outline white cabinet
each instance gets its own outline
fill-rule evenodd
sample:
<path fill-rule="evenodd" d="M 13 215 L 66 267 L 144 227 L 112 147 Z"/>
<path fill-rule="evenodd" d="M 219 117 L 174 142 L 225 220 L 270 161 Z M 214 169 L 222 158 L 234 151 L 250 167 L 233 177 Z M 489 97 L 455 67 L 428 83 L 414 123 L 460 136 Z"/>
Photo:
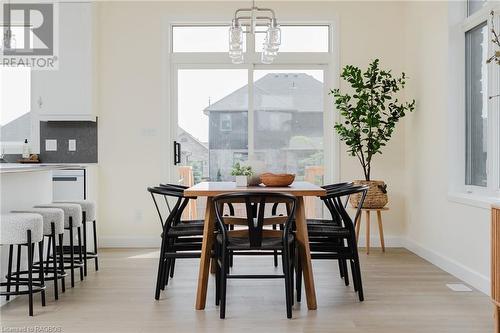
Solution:
<path fill-rule="evenodd" d="M 31 81 L 32 88 L 31 93 L 31 107 L 39 116 L 40 120 L 96 120 L 93 102 L 93 95 L 92 80 L 94 68 L 93 61 L 92 33 L 93 29 L 92 16 L 92 4 L 88 2 L 70 3 L 60 2 L 59 7 L 59 54 L 58 58 L 59 64 L 58 70 L 44 71 L 33 71 Z"/>

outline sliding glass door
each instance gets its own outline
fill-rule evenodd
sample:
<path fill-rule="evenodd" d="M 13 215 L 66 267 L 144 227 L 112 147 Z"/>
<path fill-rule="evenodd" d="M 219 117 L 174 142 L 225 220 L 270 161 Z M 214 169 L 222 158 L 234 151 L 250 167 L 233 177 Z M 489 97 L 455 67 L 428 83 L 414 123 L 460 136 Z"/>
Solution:
<path fill-rule="evenodd" d="M 174 147 L 175 167 L 178 182 L 190 186 L 203 181 L 232 181 L 231 170 L 236 163 L 250 164 L 256 172 L 295 173 L 297 180 L 305 180 L 319 184 L 323 184 L 324 176 L 323 137 L 324 100 L 324 69 L 273 68 L 267 65 L 266 69 L 253 68 L 205 68 L 192 65 L 176 68 L 175 82 L 176 92 L 175 118 L 177 123 Z M 204 200 L 188 207 L 187 217 L 192 218 L 203 216 Z M 307 215 L 311 216 L 321 216 L 321 206 L 311 199 L 307 206 Z"/>

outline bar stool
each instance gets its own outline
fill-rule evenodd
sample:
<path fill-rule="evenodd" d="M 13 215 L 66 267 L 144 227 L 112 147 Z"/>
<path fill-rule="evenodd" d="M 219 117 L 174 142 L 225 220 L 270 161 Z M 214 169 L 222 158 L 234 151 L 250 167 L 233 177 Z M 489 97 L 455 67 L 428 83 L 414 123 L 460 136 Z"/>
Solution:
<path fill-rule="evenodd" d="M 88 200 L 82 200 L 80 201 L 59 201 L 62 203 L 69 203 L 78 204 L 81 206 L 83 215 L 83 244 L 84 266 L 84 275 L 87 276 L 87 260 L 95 259 L 95 270 L 98 271 L 98 262 L 97 243 L 96 220 L 96 206 L 95 202 Z M 94 252 L 88 252 L 87 241 L 86 223 L 93 223 L 93 238 Z"/>
<path fill-rule="evenodd" d="M 35 208 L 58 208 L 63 210 L 64 214 L 64 229 L 69 231 L 69 240 L 70 244 L 69 249 L 69 258 L 64 256 L 64 262 L 70 264 L 64 266 L 64 269 L 70 269 L 71 287 L 74 287 L 74 268 L 80 268 L 80 280 L 83 281 L 84 277 L 83 270 L 84 264 L 82 254 L 82 241 L 81 237 L 82 217 L 82 210 L 80 205 L 67 203 L 49 203 L 51 204 L 36 205 Z M 76 260 L 74 250 L 74 233 L 75 229 L 77 230 L 78 244 L 78 260 Z"/>
<path fill-rule="evenodd" d="M 29 296 L 29 315 L 33 317 L 33 293 L 41 292 L 42 306 L 45 306 L 45 288 L 43 269 L 43 260 L 42 263 L 42 270 L 39 271 L 39 282 L 33 282 L 33 255 L 36 243 L 38 243 L 39 251 L 39 256 L 43 258 L 43 220 L 42 216 L 38 214 L 22 213 L 11 213 L 0 215 L 0 245 L 9 245 L 8 272 L 7 281 L 0 284 L 0 286 L 7 286 L 6 291 L 0 291 L 0 296 L 5 296 L 9 300 L 10 296 L 28 294 Z M 12 281 L 12 270 L 13 246 L 18 244 L 17 256 L 18 268 L 21 257 L 21 250 L 22 246 L 26 246 L 28 260 L 27 277 L 26 281 Z M 19 286 L 27 287 L 27 290 L 20 290 Z M 11 286 L 15 286 L 15 291 L 11 291 Z"/>
<path fill-rule="evenodd" d="M 57 301 L 58 299 L 58 280 L 61 279 L 62 289 L 63 293 L 65 290 L 65 278 L 67 275 L 64 269 L 63 242 L 64 228 L 64 211 L 59 208 L 33 208 L 25 210 L 13 211 L 13 213 L 35 213 L 41 215 L 43 219 L 43 233 L 44 237 L 48 237 L 48 244 L 46 258 L 44 262 L 45 274 L 52 273 L 52 276 L 45 276 L 45 281 L 53 280 L 54 286 L 54 296 Z M 56 240 L 57 235 L 59 239 L 59 251 L 57 251 Z M 35 269 L 40 269 L 40 262 L 34 264 Z M 43 257 L 39 259 L 43 261 Z M 51 257 L 51 250 L 53 254 Z"/>

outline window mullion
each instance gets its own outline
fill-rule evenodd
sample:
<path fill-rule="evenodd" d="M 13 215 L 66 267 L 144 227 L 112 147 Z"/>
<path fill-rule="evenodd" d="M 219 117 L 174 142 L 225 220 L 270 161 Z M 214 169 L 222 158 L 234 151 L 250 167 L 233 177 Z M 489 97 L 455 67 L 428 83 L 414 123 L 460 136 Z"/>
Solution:
<path fill-rule="evenodd" d="M 248 142 L 247 140 L 248 148 L 247 146 L 248 152 L 248 157 L 250 161 L 255 160 L 254 145 L 254 135 L 255 131 L 254 130 L 255 124 L 254 101 L 254 82 L 253 78 L 254 74 L 254 65 L 250 63 L 248 70 L 248 110 L 247 114 L 248 120 Z"/>

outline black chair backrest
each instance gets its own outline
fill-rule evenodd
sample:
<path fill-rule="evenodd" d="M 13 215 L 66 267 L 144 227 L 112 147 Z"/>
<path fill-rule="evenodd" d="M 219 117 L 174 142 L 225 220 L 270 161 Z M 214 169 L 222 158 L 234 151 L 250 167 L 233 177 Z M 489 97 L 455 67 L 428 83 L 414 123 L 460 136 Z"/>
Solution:
<path fill-rule="evenodd" d="M 357 185 L 351 185 L 347 186 L 343 186 L 333 189 L 328 190 L 326 195 L 321 198 L 330 212 L 333 222 L 338 225 L 342 225 L 346 227 L 354 227 L 358 220 L 359 214 L 360 216 L 362 206 L 364 202 L 368 188 L 367 186 Z M 355 217 L 353 222 L 350 217 L 346 210 L 346 205 L 342 202 L 342 198 L 347 196 L 348 197 L 354 194 L 359 194 L 357 193 L 361 193 L 361 197 L 356 211 Z"/>
<path fill-rule="evenodd" d="M 159 217 L 161 225 L 163 229 L 168 228 L 180 222 L 180 218 L 184 210 L 187 205 L 190 198 L 186 198 L 183 193 L 183 189 L 162 185 L 155 187 L 148 187 L 148 192 L 150 192 L 153 201 Z M 157 197 L 163 197 L 165 205 L 168 209 L 166 211 L 161 209 Z M 169 203 L 168 198 L 172 198 L 176 201 L 172 208 Z"/>
<path fill-rule="evenodd" d="M 238 193 L 232 193 L 215 196 L 213 201 L 218 229 L 222 234 L 223 238 L 227 240 L 228 232 L 228 227 L 224 220 L 223 211 L 225 205 L 244 204 L 246 215 L 245 217 L 248 234 L 248 239 L 251 247 L 256 248 L 261 247 L 266 216 L 265 217 L 266 205 L 271 205 L 275 203 L 282 203 L 289 207 L 289 212 L 288 216 L 284 218 L 284 228 L 282 234 L 284 241 L 287 241 L 290 233 L 296 205 L 296 197 L 288 194 L 273 192 L 242 192 Z"/>

